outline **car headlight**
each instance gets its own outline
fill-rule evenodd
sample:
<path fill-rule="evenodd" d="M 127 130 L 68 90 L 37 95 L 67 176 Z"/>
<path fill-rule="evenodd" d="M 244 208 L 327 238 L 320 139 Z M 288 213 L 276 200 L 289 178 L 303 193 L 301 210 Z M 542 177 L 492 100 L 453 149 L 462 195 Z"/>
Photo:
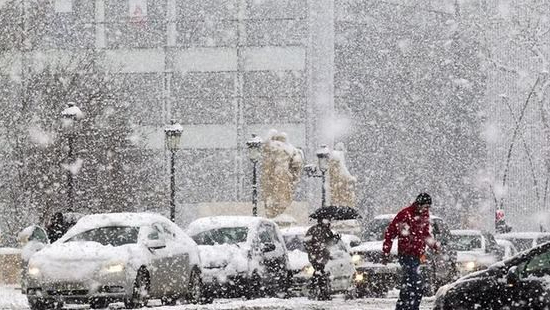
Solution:
<path fill-rule="evenodd" d="M 356 273 L 354 276 L 354 278 L 355 282 L 359 283 L 364 281 L 365 279 L 365 277 L 363 273 Z"/>
<path fill-rule="evenodd" d="M 113 273 L 120 272 L 124 271 L 125 267 L 125 264 L 121 262 L 112 262 L 103 266 L 103 271 L 109 273 Z"/>
<path fill-rule="evenodd" d="M 303 273 L 308 276 L 313 276 L 315 269 L 310 265 L 307 266 L 302 269 L 302 273 Z"/>
<path fill-rule="evenodd" d="M 28 270 L 28 274 L 31 276 L 35 276 L 35 277 L 39 275 L 40 274 L 40 270 L 37 266 L 33 265 L 29 265 Z"/>
<path fill-rule="evenodd" d="M 475 261 L 467 261 L 469 262 L 464 262 L 462 265 L 464 270 L 469 271 L 473 271 L 475 270 L 477 265 Z"/>
<path fill-rule="evenodd" d="M 358 254 L 354 254 L 353 256 L 352 254 L 352 262 L 356 265 L 361 263 L 363 259 L 362 260 L 362 256 Z"/>

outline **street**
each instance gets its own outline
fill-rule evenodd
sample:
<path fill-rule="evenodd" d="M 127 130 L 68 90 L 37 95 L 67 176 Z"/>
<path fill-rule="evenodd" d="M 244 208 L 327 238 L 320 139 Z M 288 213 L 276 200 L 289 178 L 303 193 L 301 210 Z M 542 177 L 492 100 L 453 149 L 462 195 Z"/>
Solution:
<path fill-rule="evenodd" d="M 213 304 L 207 305 L 189 305 L 161 306 L 159 302 L 154 300 L 150 302 L 148 309 L 177 310 L 193 309 L 214 310 L 228 310 L 232 309 L 249 310 L 258 310 L 262 309 L 269 310 L 316 310 L 327 309 L 350 310 L 364 309 L 367 310 L 394 310 L 397 296 L 397 291 L 392 291 L 387 298 L 367 298 L 351 300 L 344 300 L 343 296 L 337 295 L 330 301 L 313 301 L 303 297 L 287 299 L 269 298 L 263 298 L 252 300 L 230 299 L 216 299 Z M 12 310 L 29 309 L 25 297 L 14 286 L 0 286 L 0 310 L 8 309 Z M 433 297 L 423 299 L 420 309 L 432 309 L 433 303 Z M 118 304 L 113 304 L 109 307 L 114 309 L 123 307 Z M 79 309 L 88 308 L 83 306 L 78 307 L 73 307 Z"/>

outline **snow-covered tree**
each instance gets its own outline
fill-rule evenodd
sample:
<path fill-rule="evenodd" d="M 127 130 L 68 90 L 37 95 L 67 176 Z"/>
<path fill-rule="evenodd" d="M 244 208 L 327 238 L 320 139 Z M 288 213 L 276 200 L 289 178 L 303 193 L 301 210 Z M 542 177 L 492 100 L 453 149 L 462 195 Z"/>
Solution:
<path fill-rule="evenodd" d="M 487 190 L 492 212 L 502 209 L 510 217 L 546 208 L 550 189 L 550 148 L 548 142 L 550 140 L 548 87 L 550 83 L 549 67 L 550 29 L 548 22 L 550 15 L 550 4 L 546 1 L 481 1 L 465 12 L 464 20 L 466 25 L 475 31 L 480 39 L 480 56 L 483 60 L 483 69 L 488 77 L 488 88 L 486 93 L 485 128 L 483 135 L 488 145 L 488 166 L 480 175 L 482 180 L 479 184 Z"/>
<path fill-rule="evenodd" d="M 116 68 L 111 68 L 111 73 L 104 73 L 96 61 L 99 57 L 93 49 L 81 49 L 59 52 L 54 57 L 34 47 L 41 38 L 38 34 L 48 30 L 48 9 L 37 1 L 18 2 L 9 0 L 0 10 L 0 27 L 12 30 L 3 33 L 0 42 L 0 63 L 9 74 L 0 74 L 3 98 L 0 107 L 0 130 L 2 145 L 2 171 L 0 201 L 1 215 L 0 220 L 7 243 L 14 243 L 16 232 L 30 223 L 45 224 L 54 212 L 71 210 L 86 213 L 124 211 L 131 211 L 153 205 L 157 205 L 165 193 L 156 186 L 163 181 L 158 179 L 158 172 L 149 165 L 151 157 L 147 150 L 136 146 L 131 138 L 133 134 L 131 103 L 117 95 L 124 84 L 124 74 L 116 74 Z M 67 102 L 74 102 L 84 112 L 84 118 L 74 122 L 71 131 L 64 126 L 61 113 L 67 106 Z M 68 192 L 70 181 L 73 185 L 73 203 Z"/>

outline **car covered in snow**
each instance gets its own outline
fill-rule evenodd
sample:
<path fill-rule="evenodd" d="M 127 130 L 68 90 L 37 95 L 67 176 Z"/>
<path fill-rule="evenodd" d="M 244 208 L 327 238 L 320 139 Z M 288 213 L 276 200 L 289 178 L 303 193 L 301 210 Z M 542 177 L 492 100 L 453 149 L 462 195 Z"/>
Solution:
<path fill-rule="evenodd" d="M 277 224 L 271 220 L 262 217 L 242 216 L 215 216 L 196 219 L 188 225 L 187 232 L 198 245 L 201 258 L 205 288 L 209 296 L 220 297 L 230 297 L 243 296 L 247 298 L 254 298 L 267 295 L 274 296 L 287 293 L 290 278 L 288 256 L 282 235 Z"/>
<path fill-rule="evenodd" d="M 543 243 L 550 241 L 550 232 L 511 232 L 509 233 L 499 234 L 495 235 L 495 239 L 502 239 L 507 240 L 513 243 L 516 248 L 519 252 L 529 249 Z"/>
<path fill-rule="evenodd" d="M 550 302 L 550 241 L 534 248 L 521 252 L 509 259 L 493 264 L 487 269 L 471 273 L 452 283 L 442 286 L 436 294 L 434 309 L 439 310 L 474 309 L 548 309 Z"/>
<path fill-rule="evenodd" d="M 493 235 L 489 232 L 477 230 L 451 230 L 451 238 L 450 247 L 457 252 L 457 269 L 460 275 L 465 275 L 471 272 L 484 269 L 502 259 L 504 255 L 503 249 L 499 247 Z"/>
<path fill-rule="evenodd" d="M 355 235 L 351 234 L 340 234 L 341 238 L 342 241 L 350 248 L 357 246 L 361 244 L 361 238 Z"/>
<path fill-rule="evenodd" d="M 395 214 L 383 214 L 375 217 L 367 223 L 362 238 L 363 242 L 359 245 L 351 248 L 352 259 L 357 270 L 356 283 L 358 296 L 367 296 L 384 297 L 388 291 L 398 286 L 402 278 L 401 267 L 398 262 L 397 249 L 397 240 L 394 240 L 390 254 L 390 260 L 387 264 L 383 264 L 383 254 L 382 250 L 385 231 L 395 216 Z M 426 254 L 427 258 L 426 262 L 421 265 L 421 270 L 425 280 L 424 294 L 433 295 L 438 287 L 453 280 L 456 276 L 456 252 L 448 247 L 450 232 L 447 225 L 442 218 L 435 216 L 430 216 L 430 230 L 435 239 L 441 243 L 441 250 L 436 254 L 428 250 Z"/>
<path fill-rule="evenodd" d="M 511 241 L 503 239 L 495 239 L 497 243 L 502 249 L 504 252 L 503 259 L 507 259 L 517 254 L 518 252 L 514 245 Z"/>
<path fill-rule="evenodd" d="M 60 308 L 65 304 L 89 304 L 93 308 L 105 308 L 111 302 L 124 302 L 127 308 L 141 307 L 147 304 L 149 297 L 171 302 L 183 296 L 193 302 L 202 301 L 202 293 L 200 257 L 196 243 L 176 225 L 161 215 L 146 213 L 111 213 L 105 214 L 88 215 L 82 218 L 59 239 L 31 256 L 28 263 L 26 293 L 31 309 L 36 310 L 54 307 Z"/>
<path fill-rule="evenodd" d="M 293 275 L 291 290 L 301 296 L 307 296 L 308 292 L 308 287 L 311 282 L 314 270 L 308 259 L 308 255 L 304 245 L 304 237 L 309 227 L 301 226 L 296 226 L 285 228 L 281 230 L 288 252 L 290 269 Z M 349 248 L 342 239 L 329 248 L 331 257 L 324 269 L 328 274 L 330 281 L 330 288 L 332 293 L 341 292 L 348 294 L 348 296 L 354 296 L 355 292 L 355 284 L 354 282 L 355 268 L 349 252 Z"/>

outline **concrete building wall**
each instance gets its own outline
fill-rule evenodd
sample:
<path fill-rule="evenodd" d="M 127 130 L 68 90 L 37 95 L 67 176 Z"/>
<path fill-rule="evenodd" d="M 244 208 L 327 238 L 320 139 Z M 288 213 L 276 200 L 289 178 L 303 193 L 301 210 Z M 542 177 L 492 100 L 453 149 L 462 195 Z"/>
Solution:
<path fill-rule="evenodd" d="M 166 173 L 167 152 L 164 148 L 164 127 L 170 119 L 177 119 L 184 127 L 182 150 L 177 153 L 177 197 L 178 205 L 215 201 L 251 201 L 250 181 L 251 167 L 247 158 L 245 142 L 253 132 L 264 136 L 271 127 L 288 132 L 290 143 L 305 149 L 310 135 L 316 129 L 308 127 L 308 45 L 310 38 L 308 31 L 308 4 L 306 0 L 266 1 L 240 0 L 195 0 L 187 1 L 165 0 L 53 0 L 44 11 L 46 26 L 28 38 L 29 46 L 26 67 L 39 69 L 43 64 L 63 61 L 63 56 L 93 50 L 98 71 L 116 75 L 114 83 L 122 86 L 122 91 L 116 95 L 118 103 L 131 107 L 131 120 L 136 126 L 134 139 L 158 157 L 150 160 L 159 161 Z M 21 75 L 14 63 L 2 67 L 2 81 L 12 82 L 14 75 Z M 305 185 L 300 187 L 297 199 L 304 200 Z M 21 58 L 21 51 L 15 48 L 13 56 Z M 2 104 L 10 96 L 2 96 Z"/>

